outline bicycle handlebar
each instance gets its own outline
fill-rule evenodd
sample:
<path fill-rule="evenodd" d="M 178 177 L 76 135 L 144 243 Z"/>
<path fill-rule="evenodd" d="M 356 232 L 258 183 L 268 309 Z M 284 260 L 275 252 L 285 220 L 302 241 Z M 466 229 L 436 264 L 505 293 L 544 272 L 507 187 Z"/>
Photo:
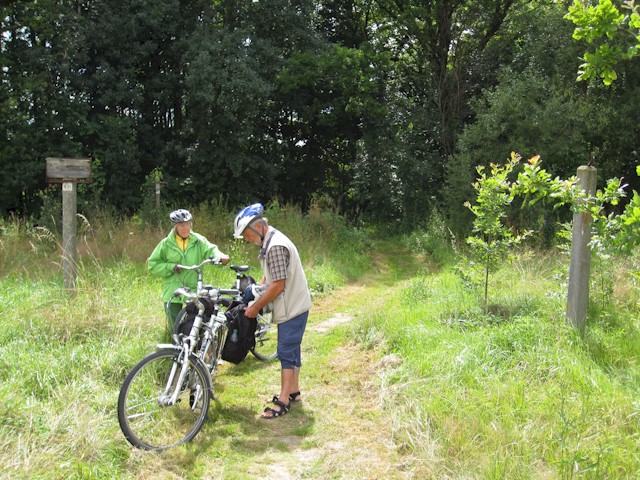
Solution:
<path fill-rule="evenodd" d="M 173 296 L 176 297 L 183 296 L 187 298 L 195 298 L 198 296 L 197 292 L 193 292 L 187 287 L 180 287 L 173 292 Z"/>
<path fill-rule="evenodd" d="M 187 266 L 179 264 L 176 265 L 176 267 L 182 270 L 200 270 L 202 266 L 207 265 L 205 264 L 220 265 L 224 264 L 221 261 L 221 260 L 211 257 L 204 260 L 199 264 L 197 265 Z"/>
<path fill-rule="evenodd" d="M 188 266 L 177 264 L 176 267 L 182 270 L 193 270 L 198 272 L 198 287 L 195 292 L 187 287 L 180 287 L 173 292 L 173 296 L 176 297 L 182 296 L 186 298 L 195 299 L 202 293 L 202 271 L 201 267 L 207 264 L 218 265 L 224 265 L 220 260 L 213 257 L 209 257 L 197 265 Z M 221 289 L 215 288 L 216 296 L 222 295 L 226 295 L 234 297 L 238 297 L 242 292 L 238 289 L 234 288 L 228 289 Z M 241 266 L 233 269 L 237 271 L 244 271 L 250 267 Z M 238 268 L 241 270 L 236 270 Z"/>

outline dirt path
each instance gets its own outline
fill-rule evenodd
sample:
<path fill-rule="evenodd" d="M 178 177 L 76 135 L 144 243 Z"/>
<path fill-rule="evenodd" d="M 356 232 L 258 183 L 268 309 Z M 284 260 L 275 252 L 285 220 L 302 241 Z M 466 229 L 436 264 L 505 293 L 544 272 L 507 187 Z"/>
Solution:
<path fill-rule="evenodd" d="M 322 373 L 305 378 L 304 401 L 294 409 L 304 409 L 305 417 L 314 417 L 313 431 L 304 437 L 290 436 L 289 427 L 285 422 L 273 423 L 270 427 L 275 437 L 287 447 L 285 454 L 274 456 L 270 450 L 254 460 L 263 467 L 257 469 L 255 478 L 274 479 L 327 478 L 364 479 L 403 478 L 394 474 L 402 462 L 393 443 L 391 424 L 382 409 L 383 398 L 377 370 L 384 367 L 376 361 L 375 352 L 362 350 L 357 344 L 347 343 L 336 346 L 333 352 L 332 359 L 320 366 Z M 349 313 L 336 312 L 334 316 L 308 327 L 306 335 L 309 343 L 322 342 L 322 336 L 331 335 L 332 330 L 351 321 L 354 317 Z M 355 294 L 362 294 L 363 290 L 348 288 Z M 309 366 L 309 370 L 315 370 L 317 366 Z"/>
<path fill-rule="evenodd" d="M 380 294 L 394 288 L 400 288 L 404 279 L 396 277 L 388 263 L 388 257 L 378 256 L 377 261 L 377 272 L 358 284 L 349 285 L 333 295 L 314 304 L 311 314 L 316 320 L 310 322 L 305 335 L 306 350 L 321 349 L 318 345 L 329 342 L 334 335 L 341 338 L 328 358 L 308 358 L 310 376 L 304 377 L 304 401 L 294 409 L 303 409 L 306 418 L 314 418 L 313 429 L 305 436 L 290 435 L 290 428 L 285 421 L 270 425 L 272 433 L 283 445 L 285 452 L 274 456 L 271 450 L 255 459 L 260 468 L 248 473 L 262 479 L 411 479 L 411 458 L 394 443 L 394 425 L 384 407 L 386 394 L 380 378 L 402 363 L 392 355 L 380 359 L 375 349 L 367 349 L 336 334 L 336 330 L 348 324 L 364 309 L 369 312 L 375 311 L 376 304 L 384 301 L 385 295 Z"/>

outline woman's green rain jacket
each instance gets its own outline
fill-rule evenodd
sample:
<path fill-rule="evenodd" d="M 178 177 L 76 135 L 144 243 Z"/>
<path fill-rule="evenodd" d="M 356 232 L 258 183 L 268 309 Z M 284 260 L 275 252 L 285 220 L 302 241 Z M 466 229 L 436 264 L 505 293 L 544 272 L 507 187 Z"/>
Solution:
<path fill-rule="evenodd" d="M 189 238 L 189 242 L 184 252 L 177 246 L 175 229 L 172 229 L 167 237 L 161 240 L 147 260 L 147 268 L 152 275 L 163 279 L 162 292 L 162 298 L 165 303 L 169 301 L 176 303 L 181 303 L 182 299 L 171 296 L 177 288 L 186 286 L 194 290 L 197 286 L 197 271 L 183 271 L 175 274 L 173 270 L 176 264 L 189 266 L 198 264 L 207 258 L 212 257 L 219 259 L 222 255 L 217 246 L 209 241 L 203 236 L 192 231 Z"/>

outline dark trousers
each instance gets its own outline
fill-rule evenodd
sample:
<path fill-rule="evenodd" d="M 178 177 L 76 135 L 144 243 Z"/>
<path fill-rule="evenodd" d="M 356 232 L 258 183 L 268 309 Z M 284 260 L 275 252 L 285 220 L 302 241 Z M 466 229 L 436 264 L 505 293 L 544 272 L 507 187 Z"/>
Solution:
<path fill-rule="evenodd" d="M 182 303 L 169 303 L 165 305 L 165 309 L 167 317 L 167 324 L 169 333 L 172 333 L 177 315 L 183 307 Z"/>

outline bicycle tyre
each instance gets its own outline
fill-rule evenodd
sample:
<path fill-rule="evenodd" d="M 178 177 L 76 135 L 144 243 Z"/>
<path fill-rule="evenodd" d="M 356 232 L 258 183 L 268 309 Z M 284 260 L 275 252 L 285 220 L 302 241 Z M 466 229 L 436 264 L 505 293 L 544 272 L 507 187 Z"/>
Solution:
<path fill-rule="evenodd" d="M 277 326 L 271 322 L 272 313 L 266 313 L 257 316 L 257 324 L 255 336 L 255 346 L 251 349 L 251 353 L 260 360 L 265 361 L 271 361 L 277 359 L 277 350 L 278 330 Z"/>
<path fill-rule="evenodd" d="M 186 382 L 181 386 L 179 396 L 175 404 L 168 406 L 162 406 L 159 401 L 164 391 L 173 365 L 178 361 L 178 374 L 180 367 L 181 350 L 176 348 L 163 348 L 145 357 L 136 364 L 125 378 L 118 398 L 118 418 L 121 429 L 125 437 L 133 446 L 145 450 L 163 450 L 192 440 L 201 429 L 205 422 L 213 393 L 210 376 L 204 364 L 194 355 L 190 355 Z"/>

